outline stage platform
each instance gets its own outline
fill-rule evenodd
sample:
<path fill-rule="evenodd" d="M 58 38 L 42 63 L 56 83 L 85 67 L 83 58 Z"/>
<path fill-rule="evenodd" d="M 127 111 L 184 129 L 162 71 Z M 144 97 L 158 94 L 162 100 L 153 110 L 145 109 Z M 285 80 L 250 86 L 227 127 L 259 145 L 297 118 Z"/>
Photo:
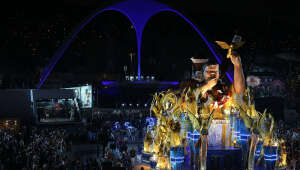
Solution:
<path fill-rule="evenodd" d="M 207 158 L 207 169 L 221 169 L 219 170 L 225 169 L 229 169 L 240 170 L 242 165 L 242 152 L 240 148 L 228 147 L 208 147 Z"/>
<path fill-rule="evenodd" d="M 207 160 L 207 169 L 210 170 L 210 169 L 223 170 L 227 169 L 234 170 L 241 170 L 242 168 L 242 152 L 240 148 L 228 147 L 208 147 Z M 190 166 L 189 156 L 187 156 L 185 160 L 184 165 L 182 170 L 194 170 L 194 168 Z M 150 166 L 144 162 L 143 163 L 135 168 L 138 170 L 141 166 L 146 167 L 143 169 L 150 169 Z"/>

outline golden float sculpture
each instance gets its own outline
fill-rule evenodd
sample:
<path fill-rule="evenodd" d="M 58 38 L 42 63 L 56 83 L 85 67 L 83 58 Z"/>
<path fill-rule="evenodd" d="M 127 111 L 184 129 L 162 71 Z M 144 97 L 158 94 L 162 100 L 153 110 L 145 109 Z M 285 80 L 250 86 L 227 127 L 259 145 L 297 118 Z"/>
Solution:
<path fill-rule="evenodd" d="M 169 91 L 155 94 L 151 105 L 151 112 L 154 113 L 158 123 L 153 129 L 152 137 L 149 131 L 144 140 L 144 151 L 146 152 L 153 153 L 157 161 L 157 168 L 160 169 L 171 168 L 171 165 L 169 157 L 170 148 L 173 147 L 183 146 L 186 144 L 182 142 L 186 137 L 186 132 L 181 133 L 180 116 L 182 112 L 189 118 L 195 130 L 200 132 L 201 136 L 196 145 L 200 145 L 201 150 L 199 154 L 200 162 L 200 169 L 206 169 L 207 139 L 207 135 L 205 135 L 205 131 L 207 132 L 210 127 L 216 109 L 214 108 L 203 110 L 198 114 L 198 107 L 196 102 L 194 93 L 189 87 L 180 92 L 168 90 Z M 224 107 L 231 107 L 237 110 L 246 127 L 250 129 L 251 133 L 250 142 L 249 154 L 245 156 L 248 161 L 247 166 L 249 170 L 254 169 L 255 162 L 254 158 L 257 144 L 259 140 L 263 142 L 263 146 L 276 146 L 280 145 L 279 141 L 273 136 L 274 124 L 274 120 L 270 113 L 266 113 L 266 109 L 262 114 L 255 109 L 255 105 L 249 101 L 251 97 L 248 89 L 241 102 L 234 101 L 232 97 Z M 277 166 L 286 166 L 286 158 L 284 159 L 285 152 L 282 152 L 280 158 L 277 162 Z M 260 155 L 259 162 L 262 158 L 264 153 L 262 148 Z"/>
<path fill-rule="evenodd" d="M 286 155 L 284 143 L 284 140 L 278 139 L 274 136 L 274 118 L 266 110 L 262 113 L 256 110 L 253 101 L 253 96 L 251 96 L 249 88 L 240 97 L 231 90 L 231 96 L 224 105 L 220 106 L 213 104 L 199 108 L 199 103 L 197 103 L 197 96 L 201 90 L 201 87 L 194 88 L 188 87 L 178 90 L 169 90 L 154 94 L 150 109 L 150 112 L 153 113 L 157 120 L 157 124 L 150 130 L 147 133 L 144 140 L 144 152 L 153 153 L 153 159 L 157 161 L 156 168 L 159 169 L 171 169 L 173 165 L 172 166 L 170 155 L 170 148 L 185 147 L 187 144 L 187 130 L 182 127 L 181 117 L 183 116 L 191 122 L 193 130 L 199 132 L 200 137 L 194 146 L 200 149 L 196 164 L 199 165 L 198 169 L 205 170 L 206 168 L 206 161 L 208 142 L 208 132 L 211 126 L 213 120 L 229 120 L 230 116 L 237 112 L 238 114 L 238 118 L 242 120 L 246 128 L 249 129 L 250 135 L 248 141 L 250 144 L 248 150 L 250 151 L 244 153 L 245 166 L 249 170 L 254 170 L 255 162 L 255 154 L 259 142 L 262 143 L 260 154 L 257 163 L 258 165 L 263 158 L 266 146 L 273 146 L 277 147 L 281 150 L 279 158 L 276 162 L 276 167 L 282 167 L 286 166 Z M 230 44 L 220 41 L 216 41 L 222 48 L 228 50 L 227 57 L 230 58 L 232 50 L 239 48 L 245 43 L 237 40 Z M 230 146 L 241 146 L 238 142 L 238 138 L 232 138 L 230 142 Z M 229 136 L 234 136 L 233 131 L 237 131 L 239 129 L 233 129 Z"/>

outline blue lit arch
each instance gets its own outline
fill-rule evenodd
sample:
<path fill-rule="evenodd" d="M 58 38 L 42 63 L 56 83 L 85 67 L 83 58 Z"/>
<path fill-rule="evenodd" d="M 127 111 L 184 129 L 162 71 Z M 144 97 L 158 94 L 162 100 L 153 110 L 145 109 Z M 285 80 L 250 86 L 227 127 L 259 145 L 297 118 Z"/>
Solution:
<path fill-rule="evenodd" d="M 141 52 L 142 34 L 145 26 L 149 19 L 154 15 L 158 13 L 167 11 L 172 12 L 178 15 L 191 25 L 192 27 L 204 41 L 208 47 L 219 63 L 221 63 L 221 59 L 217 56 L 213 49 L 202 33 L 198 30 L 194 24 L 183 15 L 179 12 L 163 4 L 149 0 L 130 0 L 128 1 L 121 2 L 104 9 L 100 10 L 87 19 L 80 27 L 78 27 L 72 35 L 57 51 L 46 68 L 42 71 L 42 76 L 37 88 L 41 87 L 57 63 L 71 43 L 81 30 L 98 15 L 103 12 L 108 11 L 116 11 L 121 13 L 127 17 L 130 20 L 134 27 L 136 32 L 138 55 L 138 74 L 139 80 L 141 75 Z M 227 72 L 227 75 L 232 82 L 231 77 Z"/>

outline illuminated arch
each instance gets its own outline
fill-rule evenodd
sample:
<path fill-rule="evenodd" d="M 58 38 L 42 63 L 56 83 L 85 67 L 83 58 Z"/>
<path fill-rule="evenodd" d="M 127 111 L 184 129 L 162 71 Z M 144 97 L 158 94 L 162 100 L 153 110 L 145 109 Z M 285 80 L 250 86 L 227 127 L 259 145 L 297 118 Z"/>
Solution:
<path fill-rule="evenodd" d="M 167 11 L 173 12 L 178 15 L 191 25 L 194 29 L 204 41 L 208 47 L 219 63 L 221 63 L 221 59 L 217 56 L 213 49 L 202 33 L 198 30 L 194 24 L 179 12 L 163 4 L 149 0 L 130 0 L 128 1 L 121 2 L 107 8 L 100 10 L 87 19 L 81 26 L 77 28 L 70 38 L 59 48 L 52 58 L 50 62 L 47 67 L 43 70 L 42 75 L 40 82 L 36 88 L 40 88 L 43 84 L 53 69 L 56 64 L 62 56 L 73 40 L 82 29 L 98 15 L 103 12 L 108 11 L 116 11 L 121 13 L 127 17 L 130 20 L 134 27 L 136 32 L 138 55 L 138 74 L 139 80 L 141 75 L 141 69 L 140 65 L 141 61 L 141 46 L 142 34 L 145 26 L 148 20 L 154 15 L 160 12 Z M 232 80 L 229 74 L 226 75 Z"/>
<path fill-rule="evenodd" d="M 98 15 L 103 12 L 108 11 L 114 11 L 119 12 L 126 16 L 128 18 L 135 28 L 135 30 L 137 30 L 133 21 L 125 12 L 115 8 L 106 8 L 104 9 L 99 11 L 93 15 L 88 19 L 79 27 L 75 30 L 71 37 L 59 48 L 51 59 L 51 60 L 46 68 L 43 70 L 41 79 L 37 87 L 38 89 L 42 86 L 49 75 L 57 63 L 63 55 L 68 47 L 69 47 L 71 43 L 81 30 L 89 23 Z"/>

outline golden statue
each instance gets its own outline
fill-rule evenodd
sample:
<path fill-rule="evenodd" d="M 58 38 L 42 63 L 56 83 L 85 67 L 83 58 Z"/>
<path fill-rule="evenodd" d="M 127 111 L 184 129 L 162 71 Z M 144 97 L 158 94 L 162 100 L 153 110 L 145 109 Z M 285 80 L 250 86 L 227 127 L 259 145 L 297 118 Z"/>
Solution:
<path fill-rule="evenodd" d="M 232 51 L 237 49 L 244 45 L 246 43 L 241 41 L 241 37 L 237 35 L 235 35 L 233 39 L 232 43 L 229 44 L 225 42 L 221 41 L 216 41 L 216 42 L 222 49 L 226 49 L 228 50 L 227 54 L 227 58 L 231 58 L 232 54 Z"/>
<path fill-rule="evenodd" d="M 255 110 L 255 106 L 254 105 L 251 101 L 251 96 L 249 92 L 249 90 L 246 90 L 247 94 L 245 96 L 249 97 L 248 98 L 243 105 L 237 106 L 239 107 L 238 109 L 240 113 L 240 117 L 241 117 L 246 127 L 250 129 L 251 133 L 250 141 L 250 145 L 249 152 L 246 158 L 247 158 L 248 162 L 248 169 L 250 170 L 254 170 L 255 161 L 255 157 L 256 147 L 260 139 L 261 140 L 262 140 L 264 146 L 268 146 L 273 145 L 277 142 L 273 135 L 274 125 L 274 119 L 271 114 L 266 112 L 266 110 L 265 109 L 263 113 L 261 113 Z M 262 148 L 260 154 L 260 158 L 259 156 L 258 163 L 262 158 L 264 153 Z"/>

